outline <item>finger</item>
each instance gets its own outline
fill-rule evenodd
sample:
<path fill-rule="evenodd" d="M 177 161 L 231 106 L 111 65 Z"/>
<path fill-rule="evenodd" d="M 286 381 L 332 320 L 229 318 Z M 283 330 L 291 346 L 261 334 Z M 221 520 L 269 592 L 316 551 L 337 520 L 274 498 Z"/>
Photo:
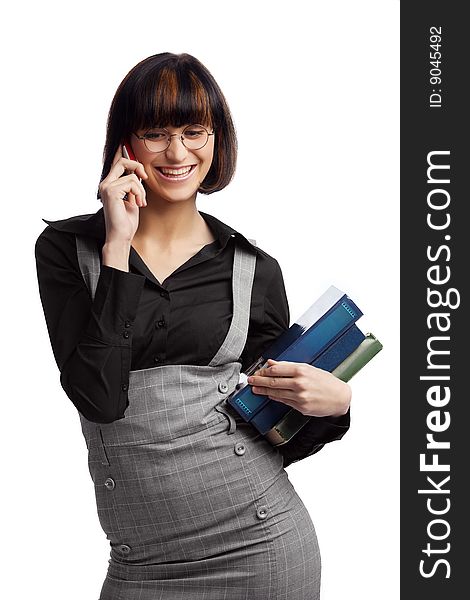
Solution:
<path fill-rule="evenodd" d="M 140 206 L 146 206 L 145 192 L 139 182 L 131 179 L 129 189 L 125 191 L 127 191 L 127 195 L 132 197 L 135 205 Z"/>
<path fill-rule="evenodd" d="M 139 196 L 144 200 L 146 196 L 146 191 L 144 187 L 139 179 L 135 173 L 130 174 L 122 177 L 115 181 L 119 186 L 123 182 L 128 183 L 131 185 L 133 193 Z M 125 189 L 129 192 L 130 190 Z"/>
<path fill-rule="evenodd" d="M 115 153 L 112 163 L 111 168 L 119 161 L 119 159 L 123 157 L 122 152 L 122 148 L 120 144 L 119 144 Z"/>
<path fill-rule="evenodd" d="M 296 389 L 295 378 L 291 377 L 280 377 L 264 376 L 258 375 L 260 376 L 252 376 L 248 379 L 248 383 L 253 386 L 262 387 L 269 389 L 286 389 L 293 390 Z"/>
<path fill-rule="evenodd" d="M 109 184 L 109 189 L 114 190 L 113 193 L 114 194 L 118 193 L 121 199 L 125 193 L 131 192 L 140 198 L 142 202 L 146 204 L 146 192 L 144 187 L 135 174 L 127 175 L 114 180 Z"/>
<path fill-rule="evenodd" d="M 112 165 L 108 174 L 103 181 L 107 183 L 114 181 L 122 176 L 126 171 L 132 174 L 136 169 L 142 178 L 146 179 L 147 175 L 143 166 L 138 161 L 127 159 L 122 156 L 121 146 L 119 146 L 114 157 L 115 161 Z"/>
<path fill-rule="evenodd" d="M 142 163 L 139 162 L 135 172 L 140 178 L 144 179 L 148 179 L 148 176 Z"/>
<path fill-rule="evenodd" d="M 138 178 L 147 179 L 148 176 L 142 163 L 123 157 L 123 161 L 128 161 L 125 165 L 125 170 L 131 174 L 135 173 Z"/>
<path fill-rule="evenodd" d="M 298 403 L 296 395 L 292 392 L 284 389 L 274 390 L 259 388 L 254 393 L 258 395 L 266 395 L 269 399 L 283 402 L 299 410 L 301 405 Z"/>
<path fill-rule="evenodd" d="M 121 157 L 111 168 L 106 178 L 109 181 L 113 181 L 121 177 L 125 173 L 127 172 L 132 174 L 136 169 L 139 164 L 137 161 L 135 161 Z"/>
<path fill-rule="evenodd" d="M 127 203 L 133 206 L 138 206 L 136 199 L 136 195 L 131 192 L 128 192 L 126 195 L 125 200 Z"/>
<path fill-rule="evenodd" d="M 147 180 L 148 176 L 143 166 L 143 164 L 136 160 L 131 161 L 135 164 L 135 166 L 127 167 L 126 168 L 127 171 L 133 172 L 135 171 L 139 177 Z M 129 155 L 127 149 L 123 146 L 119 146 L 118 150 L 119 150 L 121 157 L 129 161 Z"/>
<path fill-rule="evenodd" d="M 302 363 L 285 361 L 277 361 L 274 363 L 269 362 L 272 359 L 268 359 L 268 365 L 268 366 L 263 368 L 259 370 L 258 375 L 271 376 L 276 375 L 282 377 L 293 377 L 300 374 L 300 370 L 304 367 L 306 363 Z"/>

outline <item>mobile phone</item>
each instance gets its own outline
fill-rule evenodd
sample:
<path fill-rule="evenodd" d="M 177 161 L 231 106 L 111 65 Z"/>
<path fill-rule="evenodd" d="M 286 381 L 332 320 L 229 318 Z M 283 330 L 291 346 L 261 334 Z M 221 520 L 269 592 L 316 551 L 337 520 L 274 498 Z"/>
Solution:
<path fill-rule="evenodd" d="M 123 156 L 128 159 L 133 160 L 137 160 L 134 154 L 130 143 L 129 140 L 125 140 L 123 144 L 122 149 Z"/>
<path fill-rule="evenodd" d="M 137 159 L 134 154 L 130 143 L 129 140 L 125 140 L 122 146 L 122 153 L 125 159 L 126 158 L 132 160 L 137 160 Z M 139 177 L 139 181 L 142 182 L 142 178 Z"/>

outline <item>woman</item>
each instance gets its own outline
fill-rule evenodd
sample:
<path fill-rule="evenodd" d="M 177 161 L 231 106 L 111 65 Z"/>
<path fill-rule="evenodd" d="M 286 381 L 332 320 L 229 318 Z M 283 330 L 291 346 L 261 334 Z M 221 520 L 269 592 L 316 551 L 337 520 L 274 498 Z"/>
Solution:
<path fill-rule="evenodd" d="M 130 71 L 117 89 L 109 114 L 102 175 L 98 195 L 103 205 L 97 213 L 50 222 L 38 238 L 35 249 L 41 299 L 62 386 L 78 410 L 88 450 L 90 472 L 94 482 L 99 518 L 111 546 L 108 572 L 101 591 L 100 600 L 163 598 L 297 600 L 320 598 L 320 556 L 314 527 L 306 508 L 291 485 L 284 467 L 319 450 L 326 442 L 342 437 L 349 426 L 350 387 L 330 374 L 307 364 L 273 361 L 249 380 L 256 393 L 265 394 L 314 417 L 292 442 L 276 449 L 224 403 L 240 381 L 240 376 L 289 325 L 289 310 L 281 271 L 276 260 L 238 232 L 211 215 L 196 210 L 197 192 L 209 194 L 224 188 L 233 177 L 236 160 L 236 136 L 228 106 L 215 80 L 201 62 L 187 54 L 162 53 L 143 60 Z M 123 157 L 124 142 L 136 159 Z"/>

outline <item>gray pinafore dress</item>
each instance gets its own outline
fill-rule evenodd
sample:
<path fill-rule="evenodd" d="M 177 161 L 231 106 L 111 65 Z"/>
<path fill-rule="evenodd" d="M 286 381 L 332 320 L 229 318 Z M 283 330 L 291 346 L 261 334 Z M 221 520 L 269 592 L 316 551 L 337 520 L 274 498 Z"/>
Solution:
<path fill-rule="evenodd" d="M 79 413 L 88 452 L 88 466 L 94 484 L 99 520 L 111 546 L 108 570 L 99 600 L 317 600 L 320 596 L 320 556 L 315 529 L 307 509 L 293 487 L 284 468 L 282 454 L 229 406 L 225 400 L 240 383 L 240 357 L 247 338 L 256 256 L 236 243 L 232 276 L 233 316 L 226 338 L 208 365 L 164 365 L 129 372 L 128 405 L 124 418 L 108 424 L 90 422 Z M 100 262 L 96 240 L 76 234 L 78 259 L 82 274 L 93 299 L 100 271 Z"/>

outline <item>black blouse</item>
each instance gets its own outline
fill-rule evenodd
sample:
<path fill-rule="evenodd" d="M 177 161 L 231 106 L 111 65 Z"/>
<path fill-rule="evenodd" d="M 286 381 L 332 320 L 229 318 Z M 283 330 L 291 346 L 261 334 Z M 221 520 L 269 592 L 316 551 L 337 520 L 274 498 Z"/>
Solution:
<path fill-rule="evenodd" d="M 97 212 L 56 221 L 42 220 L 48 224 L 36 240 L 35 253 L 39 291 L 54 356 L 59 370 L 62 387 L 79 412 L 87 419 L 99 423 L 108 423 L 124 417 L 128 403 L 129 371 L 171 364 L 207 365 L 220 347 L 228 331 L 232 316 L 232 270 L 235 240 L 257 253 L 247 342 L 240 358 L 241 370 L 246 370 L 280 334 L 289 327 L 289 308 L 281 269 L 277 261 L 238 232 L 210 214 L 199 211 L 214 235 L 215 241 L 206 245 L 160 283 L 146 265 L 135 249 L 131 246 L 128 272 L 102 264 L 93 302 L 80 271 L 76 251 L 75 234 L 90 236 L 98 240 L 99 254 L 105 241 L 104 213 L 102 206 Z M 320 449 L 332 434 L 341 437 L 349 426 L 349 413 L 341 418 L 326 417 L 315 419 L 322 443 L 316 434 L 312 437 L 305 428 L 304 441 L 308 447 L 302 448 L 297 434 L 297 451 L 312 453 Z"/>

